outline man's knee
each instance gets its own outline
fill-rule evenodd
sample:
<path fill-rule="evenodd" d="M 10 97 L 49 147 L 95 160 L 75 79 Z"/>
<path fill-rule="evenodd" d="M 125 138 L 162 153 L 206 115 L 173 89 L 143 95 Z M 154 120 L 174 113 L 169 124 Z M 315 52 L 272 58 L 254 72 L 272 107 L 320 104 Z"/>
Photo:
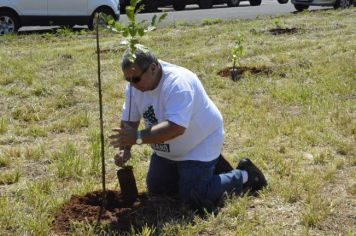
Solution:
<path fill-rule="evenodd" d="M 195 195 L 199 195 L 202 198 L 206 198 L 206 192 L 207 194 L 206 188 L 207 184 L 203 181 L 193 181 L 191 182 L 185 182 L 183 185 L 182 183 L 180 184 L 179 195 L 181 201 L 185 203 L 190 204 L 194 201 Z"/>
<path fill-rule="evenodd" d="M 194 190 L 196 189 L 192 189 L 192 190 L 190 193 L 190 197 L 188 202 L 187 202 L 191 207 L 192 208 L 201 212 L 202 213 L 206 212 L 205 211 L 209 212 L 213 212 L 216 208 L 216 204 L 213 202 L 204 197 L 196 191 Z"/>
<path fill-rule="evenodd" d="M 178 189 L 177 182 L 173 181 L 170 181 L 166 182 L 161 180 L 163 179 L 151 178 L 148 176 L 147 175 L 146 183 L 148 192 L 151 194 L 156 195 L 162 194 L 169 195 L 175 195 L 178 193 Z"/>

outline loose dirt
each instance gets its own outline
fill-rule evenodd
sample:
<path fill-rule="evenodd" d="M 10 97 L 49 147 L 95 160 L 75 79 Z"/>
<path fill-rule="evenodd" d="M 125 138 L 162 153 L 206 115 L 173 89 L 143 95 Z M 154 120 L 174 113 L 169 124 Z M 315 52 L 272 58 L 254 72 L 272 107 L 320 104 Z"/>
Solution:
<path fill-rule="evenodd" d="M 126 193 L 125 197 L 121 192 L 110 190 L 106 190 L 106 200 L 105 207 L 103 207 L 103 200 L 104 196 L 102 191 L 89 192 L 84 195 L 73 195 L 60 209 L 55 216 L 53 227 L 54 231 L 61 234 L 71 231 L 71 222 L 86 222 L 96 226 L 100 215 L 100 225 L 109 230 L 120 233 L 129 231 L 133 229 L 140 230 L 144 226 L 152 226 L 159 229 L 165 222 L 174 221 L 191 221 L 195 215 L 193 211 L 186 206 L 182 205 L 176 197 L 164 196 L 150 196 L 146 193 L 139 193 L 137 199 L 133 200 L 132 196 L 136 196 L 137 190 L 135 180 L 132 171 L 132 166 L 118 171 L 119 181 L 122 188 L 127 185 L 122 192 Z M 228 172 L 233 169 L 230 163 L 220 154 L 215 173 L 218 174 Z"/>
<path fill-rule="evenodd" d="M 120 233 L 123 232 L 127 232 L 133 229 L 140 229 L 145 225 L 158 227 L 159 226 L 170 220 L 186 218 L 184 219 L 189 219 L 189 217 L 183 215 L 188 212 L 183 210 L 177 199 L 168 197 L 159 197 L 149 196 L 145 193 L 139 193 L 138 199 L 133 203 L 128 203 L 124 201 L 120 192 L 116 191 L 108 190 L 106 200 L 106 206 L 101 215 L 100 225 L 105 227 L 109 230 Z M 77 195 L 73 195 L 68 202 L 64 204 L 56 215 L 53 224 L 54 231 L 60 234 L 70 232 L 71 222 L 88 222 L 89 224 L 96 225 L 100 214 L 103 196 L 101 191 L 94 191 L 81 196 Z"/>
<path fill-rule="evenodd" d="M 257 74 L 268 74 L 272 73 L 272 69 L 267 67 L 236 67 L 235 69 L 237 72 L 237 74 L 242 75 L 246 73 Z M 219 75 L 223 77 L 230 77 L 233 69 L 233 67 L 226 67 L 218 72 L 218 76 Z"/>
<path fill-rule="evenodd" d="M 274 35 L 288 34 L 292 34 L 296 33 L 300 31 L 300 29 L 298 28 L 292 27 L 294 28 L 274 28 L 269 30 L 270 33 Z"/>

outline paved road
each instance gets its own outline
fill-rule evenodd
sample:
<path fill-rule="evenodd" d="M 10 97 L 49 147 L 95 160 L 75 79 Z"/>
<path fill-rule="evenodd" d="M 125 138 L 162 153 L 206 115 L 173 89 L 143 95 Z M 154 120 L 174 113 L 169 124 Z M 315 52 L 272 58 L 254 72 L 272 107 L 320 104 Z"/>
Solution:
<path fill-rule="evenodd" d="M 171 8 L 160 8 L 160 10 L 167 11 L 168 15 L 162 24 L 169 24 L 178 21 L 198 21 L 202 19 L 209 18 L 234 19 L 250 19 L 255 18 L 259 16 L 270 15 L 274 16 L 283 14 L 293 12 L 295 11 L 294 7 L 290 2 L 286 4 L 280 4 L 275 0 L 262 0 L 262 4 L 259 6 L 250 6 L 248 1 L 244 2 L 241 2 L 239 7 L 230 8 L 225 5 L 215 5 L 212 9 L 208 9 L 202 10 L 196 5 L 188 5 L 185 11 L 175 11 Z M 48 31 L 54 27 L 24 27 L 20 29 L 20 32 L 25 33 Z M 159 13 L 145 13 L 143 14 L 139 14 L 137 18 L 140 20 L 144 19 L 150 21 L 154 14 L 161 14 Z M 120 22 L 127 22 L 127 18 L 126 15 L 121 15 Z M 311 7 L 310 10 L 321 8 L 319 7 Z"/>
<path fill-rule="evenodd" d="M 294 12 L 295 10 L 294 6 L 290 2 L 286 4 L 280 4 L 275 0 L 262 0 L 262 4 L 259 6 L 250 6 L 248 1 L 241 2 L 239 7 L 229 8 L 226 4 L 222 5 L 216 5 L 211 9 L 205 9 L 203 10 L 199 9 L 197 5 L 188 5 L 185 11 L 174 11 L 169 8 L 160 8 L 163 10 L 168 10 L 168 15 L 164 22 L 166 24 L 172 23 L 176 21 L 195 21 L 207 18 L 235 19 L 251 19 L 255 18 L 259 16 L 268 15 L 272 15 L 274 16 L 287 13 Z M 150 20 L 154 14 L 160 14 L 158 13 L 148 13 L 144 14 L 139 14 L 138 17 L 139 20 L 145 19 L 146 20 Z M 122 15 L 120 21 L 127 22 L 127 19 L 126 15 Z M 319 9 L 321 7 L 310 7 L 311 10 L 315 9 Z"/>

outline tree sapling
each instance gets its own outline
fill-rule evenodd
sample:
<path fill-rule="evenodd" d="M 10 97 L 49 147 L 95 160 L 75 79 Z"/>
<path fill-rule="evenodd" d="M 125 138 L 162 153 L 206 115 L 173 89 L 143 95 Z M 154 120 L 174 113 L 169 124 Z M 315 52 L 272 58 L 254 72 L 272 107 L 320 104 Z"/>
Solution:
<path fill-rule="evenodd" d="M 283 27 L 283 23 L 281 19 L 282 18 L 277 18 L 279 17 L 276 18 L 275 17 L 272 21 L 275 26 L 276 29 L 282 29 Z"/>
<path fill-rule="evenodd" d="M 121 34 L 125 38 L 120 42 L 120 46 L 125 47 L 130 49 L 129 57 L 131 61 L 135 61 L 135 53 L 137 49 L 144 51 L 148 51 L 148 48 L 140 43 L 140 39 L 148 32 L 150 32 L 156 29 L 157 25 L 161 23 L 166 17 L 168 13 L 163 13 L 157 20 L 157 15 L 153 16 L 150 23 L 144 20 L 137 22 L 136 18 L 136 14 L 144 10 L 144 5 L 137 6 L 140 2 L 140 0 L 131 0 L 130 5 L 126 6 L 126 14 L 130 22 L 126 25 L 119 23 L 109 17 L 111 16 L 104 16 L 107 23 L 107 28 L 113 31 Z"/>
<path fill-rule="evenodd" d="M 244 40 L 243 36 L 239 34 L 235 42 L 235 44 L 231 51 L 232 56 L 232 60 L 233 66 L 231 72 L 231 79 L 234 81 L 238 80 L 240 76 L 238 73 L 237 67 L 236 66 L 239 62 L 241 60 L 240 58 L 245 55 L 245 50 L 243 46 L 243 42 Z"/>
<path fill-rule="evenodd" d="M 120 46 L 125 47 L 129 49 L 129 58 L 131 62 L 134 62 L 136 58 L 135 54 L 136 50 L 146 51 L 149 49 L 140 43 L 140 39 L 148 32 L 155 30 L 157 25 L 167 16 L 167 13 L 163 13 L 158 19 L 156 15 L 153 16 L 150 24 L 145 20 L 138 22 L 136 20 L 136 14 L 142 11 L 144 6 L 142 5 L 137 8 L 137 4 L 139 4 L 140 0 L 131 0 L 130 5 L 126 6 L 126 14 L 129 20 L 129 24 L 125 25 L 115 21 L 112 17 L 105 15 L 101 15 L 101 19 L 106 23 L 106 27 L 112 31 L 120 34 L 125 38 L 121 41 Z M 133 203 L 138 196 L 138 192 L 132 166 L 125 166 L 117 171 L 117 174 L 122 194 L 125 201 L 129 203 Z M 128 119 L 130 122 L 130 113 Z M 131 92 L 131 85 L 130 87 L 130 94 Z M 130 105 L 131 107 L 131 100 Z"/>

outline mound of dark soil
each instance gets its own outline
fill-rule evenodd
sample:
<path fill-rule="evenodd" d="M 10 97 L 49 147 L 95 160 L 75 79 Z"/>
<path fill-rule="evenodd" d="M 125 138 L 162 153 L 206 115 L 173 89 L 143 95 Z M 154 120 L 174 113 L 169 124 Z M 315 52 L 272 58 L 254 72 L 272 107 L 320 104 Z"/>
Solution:
<path fill-rule="evenodd" d="M 165 222 L 176 219 L 189 219 L 186 214 L 190 211 L 185 211 L 179 203 L 177 199 L 165 197 L 159 197 L 149 196 L 144 193 L 140 193 L 137 200 L 132 203 L 125 202 L 120 192 L 108 190 L 106 200 L 106 207 L 102 209 L 102 191 L 97 191 L 88 193 L 83 196 L 74 195 L 68 202 L 64 204 L 56 215 L 53 224 L 54 231 L 60 234 L 70 231 L 70 222 L 87 222 L 96 225 L 98 221 L 99 215 L 101 212 L 101 218 L 100 225 L 104 225 L 109 229 L 116 232 L 128 232 L 132 227 L 135 229 L 141 229 L 144 225 L 155 226 L 163 225 Z"/>
<path fill-rule="evenodd" d="M 300 31 L 300 29 L 298 28 L 292 27 L 294 28 L 274 28 L 269 30 L 270 33 L 274 35 L 288 34 L 292 34 L 296 33 Z"/>
<path fill-rule="evenodd" d="M 267 67 L 236 67 L 235 69 L 237 72 L 237 74 L 242 75 L 248 72 L 248 73 L 255 74 L 261 74 L 259 73 L 266 74 L 270 74 L 272 71 L 272 69 Z M 223 77 L 230 77 L 233 69 L 233 67 L 226 67 L 218 72 L 218 76 L 219 75 Z"/>

